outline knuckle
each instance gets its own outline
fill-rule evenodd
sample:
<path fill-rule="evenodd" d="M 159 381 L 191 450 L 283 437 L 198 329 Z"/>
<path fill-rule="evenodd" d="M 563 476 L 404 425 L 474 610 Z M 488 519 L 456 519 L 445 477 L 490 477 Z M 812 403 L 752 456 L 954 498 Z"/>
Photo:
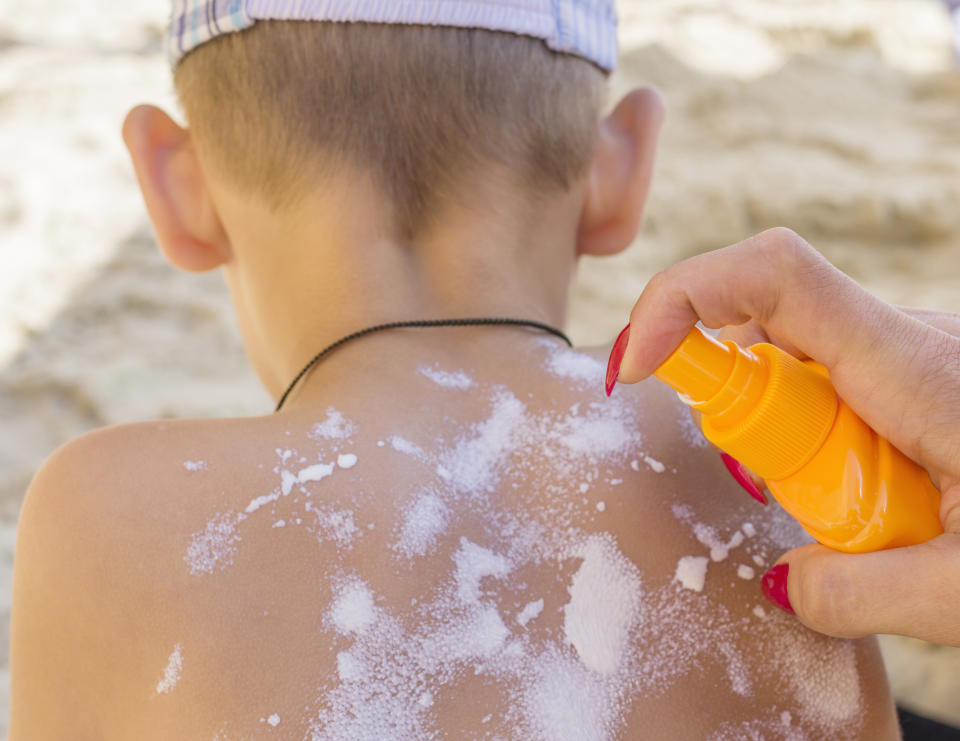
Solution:
<path fill-rule="evenodd" d="M 799 235 L 791 229 L 784 227 L 776 227 L 768 231 L 770 247 L 769 256 L 776 261 L 777 266 L 782 274 L 792 275 L 799 269 L 810 265 L 816 253 L 810 245 Z"/>
<path fill-rule="evenodd" d="M 814 260 L 816 252 L 802 237 L 790 228 L 781 226 L 769 229 L 759 234 L 755 242 L 755 246 L 758 252 L 758 258 L 768 262 L 780 274 L 792 275 L 799 268 L 803 268 L 810 265 Z"/>
<path fill-rule="evenodd" d="M 752 247 L 767 254 L 774 252 L 783 251 L 794 249 L 796 244 L 803 241 L 797 233 L 787 227 L 778 226 L 764 230 L 746 242 Z"/>
<path fill-rule="evenodd" d="M 799 244 L 806 244 L 804 240 L 793 230 L 788 227 L 782 226 L 776 226 L 767 230 L 762 233 L 770 243 L 779 247 L 792 248 Z"/>
<path fill-rule="evenodd" d="M 667 289 L 671 281 L 670 269 L 657 272 L 650 280 L 647 285 L 648 290 L 654 293 L 664 293 Z"/>
<path fill-rule="evenodd" d="M 758 234 L 746 243 L 748 252 L 744 256 L 750 266 L 755 285 L 762 287 L 750 292 L 749 313 L 762 324 L 772 320 L 785 296 L 795 290 L 799 282 L 805 284 L 810 282 L 811 272 L 815 272 L 821 260 L 818 253 L 797 233 L 786 227 L 774 227 Z"/>
<path fill-rule="evenodd" d="M 637 321 L 640 317 L 640 313 L 645 303 L 656 303 L 660 302 L 669 295 L 670 291 L 671 280 L 669 274 L 669 270 L 664 270 L 657 273 L 649 279 L 633 309 L 631 316 L 632 321 Z"/>
<path fill-rule="evenodd" d="M 800 296 L 818 296 L 825 301 L 836 301 L 836 292 L 844 289 L 846 283 L 838 279 L 841 274 L 813 247 L 797 233 L 786 227 L 776 227 L 766 232 L 765 248 L 757 256 L 758 263 L 763 265 L 769 281 L 777 290 L 771 291 L 767 305 L 758 308 L 765 312 L 764 320 L 770 320 L 780 307 L 781 302 L 786 302 L 795 307 Z"/>

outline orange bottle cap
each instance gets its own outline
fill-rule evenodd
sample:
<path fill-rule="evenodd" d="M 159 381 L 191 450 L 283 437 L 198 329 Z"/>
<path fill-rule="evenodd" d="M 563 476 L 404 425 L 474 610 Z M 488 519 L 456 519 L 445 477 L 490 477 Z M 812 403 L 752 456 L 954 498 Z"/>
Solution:
<path fill-rule="evenodd" d="M 763 478 L 777 480 L 787 477 L 807 463 L 823 443 L 835 420 L 839 402 L 829 379 L 787 353 L 769 344 L 754 345 L 747 352 L 732 342 L 721 343 L 695 327 L 676 350 L 653 374 L 688 398 L 692 406 L 703 413 L 703 432 L 709 440 Z"/>

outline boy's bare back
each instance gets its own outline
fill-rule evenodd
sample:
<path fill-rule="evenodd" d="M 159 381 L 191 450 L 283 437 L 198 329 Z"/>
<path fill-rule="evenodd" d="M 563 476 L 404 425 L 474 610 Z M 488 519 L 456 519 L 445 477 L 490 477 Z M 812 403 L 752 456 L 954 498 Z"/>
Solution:
<path fill-rule="evenodd" d="M 875 644 L 830 640 L 810 632 L 760 599 L 757 577 L 799 534 L 781 511 L 759 507 L 729 480 L 674 395 L 655 383 L 619 389 L 609 401 L 602 393 L 603 350 L 581 353 L 531 334 L 495 362 L 457 364 L 448 353 L 417 349 L 418 337 L 364 339 L 396 359 L 377 388 L 314 387 L 310 402 L 283 414 L 248 420 L 148 423 L 93 433 L 62 449 L 39 475 L 22 515 L 18 581 L 32 586 L 16 595 L 22 615 L 14 628 L 20 699 L 37 695 L 36 682 L 62 701 L 53 707 L 14 701 L 13 739 L 31 727 L 31 738 L 136 739 L 637 738 L 896 738 L 895 723 Z"/>

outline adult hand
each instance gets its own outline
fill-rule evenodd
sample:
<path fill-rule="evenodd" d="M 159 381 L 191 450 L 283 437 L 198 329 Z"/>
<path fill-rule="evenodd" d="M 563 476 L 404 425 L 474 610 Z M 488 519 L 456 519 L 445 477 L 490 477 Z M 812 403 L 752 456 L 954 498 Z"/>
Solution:
<path fill-rule="evenodd" d="M 948 313 L 903 310 L 881 301 L 831 265 L 803 239 L 788 229 L 776 228 L 732 246 L 689 259 L 656 275 L 647 285 L 631 313 L 631 322 L 618 348 L 623 353 L 617 381 L 631 384 L 649 375 L 670 355 L 698 320 L 709 328 L 726 328 L 730 338 L 747 345 L 768 340 L 800 358 L 810 357 L 826 366 L 838 394 L 866 423 L 926 469 L 942 495 L 940 515 L 946 533 L 924 544 L 864 554 L 843 554 L 816 543 L 787 552 L 764 577 L 765 593 L 813 629 L 839 637 L 856 637 L 873 633 L 895 633 L 960 647 L 960 317 Z"/>

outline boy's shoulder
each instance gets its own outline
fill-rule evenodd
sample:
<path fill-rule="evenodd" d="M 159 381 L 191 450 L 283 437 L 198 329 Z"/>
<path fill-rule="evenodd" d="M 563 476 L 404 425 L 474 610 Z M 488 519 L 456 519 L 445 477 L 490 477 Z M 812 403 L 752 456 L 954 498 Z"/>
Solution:
<path fill-rule="evenodd" d="M 68 547 L 73 540 L 78 556 L 92 552 L 94 558 L 106 558 L 108 548 L 136 549 L 144 554 L 166 543 L 160 539 L 180 515 L 201 504 L 205 494 L 230 484 L 230 466 L 214 467 L 207 462 L 212 456 L 222 461 L 245 459 L 256 444 L 258 432 L 275 426 L 268 417 L 243 419 L 162 420 L 132 423 L 94 429 L 64 444 L 54 451 L 36 473 L 25 497 L 18 533 L 29 536 L 31 528 L 58 529 L 45 534 Z M 137 570 L 149 568 L 145 558 Z M 122 572 L 122 563 L 110 566 Z"/>
<path fill-rule="evenodd" d="M 166 420 L 131 423 L 94 429 L 62 445 L 51 454 L 35 475 L 25 499 L 24 508 L 29 511 L 39 508 L 70 512 L 81 519 L 85 513 L 102 515 L 104 507 L 135 506 L 139 512 L 146 506 L 157 509 L 171 499 L 177 479 L 204 468 L 204 462 L 191 460 L 190 453 L 201 440 L 208 449 L 212 445 L 234 449 L 243 442 L 245 436 L 236 434 L 241 426 L 255 425 L 257 421 L 212 420 Z M 162 486 L 168 495 L 159 500 L 150 500 L 149 494 Z"/>
<path fill-rule="evenodd" d="M 201 438 L 229 445 L 230 422 L 190 420 L 131 423 L 92 430 L 66 443 L 53 452 L 36 473 L 25 496 L 18 524 L 18 559 L 25 568 L 43 564 L 47 583 L 58 583 L 67 591 L 79 591 L 93 579 L 107 579 L 109 584 L 98 585 L 123 598 L 125 587 L 159 579 L 170 570 L 162 568 L 153 555 L 170 546 L 165 540 L 174 521 L 189 506 L 188 498 L 202 496 L 204 486 L 182 486 L 191 474 L 205 466 L 201 460 L 192 460 L 187 453 Z M 136 598 L 148 600 L 151 590 L 144 590 Z M 41 552 L 25 553 L 37 547 Z"/>
<path fill-rule="evenodd" d="M 208 470 L 204 460 L 190 454 L 199 447 L 231 450 L 242 458 L 251 427 L 257 419 L 141 422 L 93 430 L 60 446 L 41 466 L 28 489 L 18 523 L 11 630 L 11 669 L 15 680 L 12 699 L 11 734 L 18 728 L 50 731 L 31 737 L 130 737 L 115 725 L 122 722 L 120 709 L 130 681 L 151 687 L 160 657 L 149 637 L 167 621 L 171 607 L 191 598 L 184 582 L 182 532 L 189 533 L 197 513 L 232 484 L 227 471 Z M 35 703 L 37 697 L 67 697 L 56 712 Z M 108 718 L 94 709 L 114 706 L 119 710 Z"/>

